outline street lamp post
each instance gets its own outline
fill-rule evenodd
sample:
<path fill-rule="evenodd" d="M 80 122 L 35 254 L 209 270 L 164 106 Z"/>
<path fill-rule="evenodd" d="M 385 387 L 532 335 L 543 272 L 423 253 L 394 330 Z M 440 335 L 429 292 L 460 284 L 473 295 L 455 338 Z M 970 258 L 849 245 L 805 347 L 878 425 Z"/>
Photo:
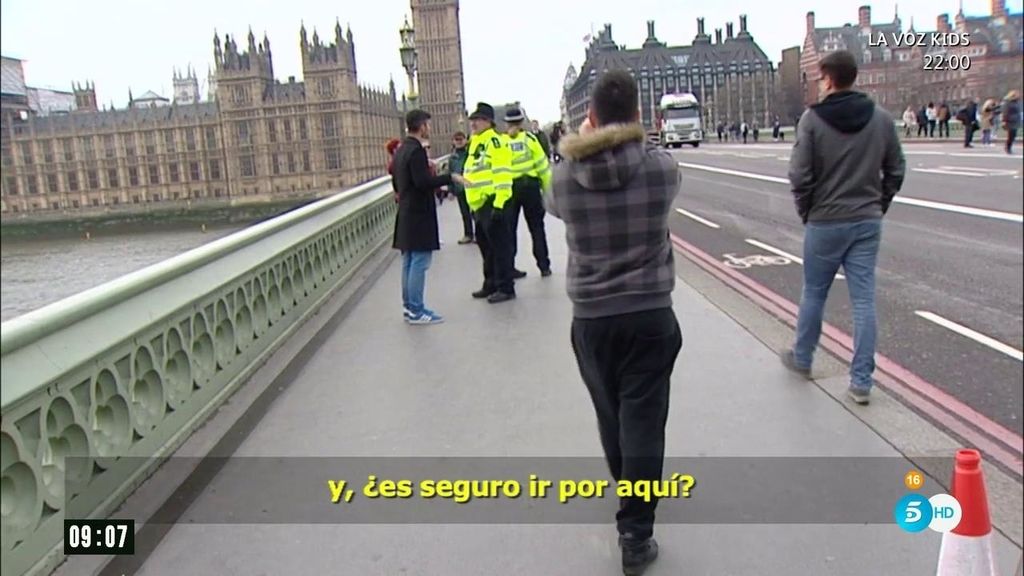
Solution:
<path fill-rule="evenodd" d="M 417 100 L 416 80 L 417 64 L 417 56 L 415 42 L 415 32 L 407 18 L 403 26 L 399 31 L 400 33 L 401 45 L 399 50 L 402 64 L 407 74 L 408 86 L 408 105 L 410 109 L 415 109 Z"/>

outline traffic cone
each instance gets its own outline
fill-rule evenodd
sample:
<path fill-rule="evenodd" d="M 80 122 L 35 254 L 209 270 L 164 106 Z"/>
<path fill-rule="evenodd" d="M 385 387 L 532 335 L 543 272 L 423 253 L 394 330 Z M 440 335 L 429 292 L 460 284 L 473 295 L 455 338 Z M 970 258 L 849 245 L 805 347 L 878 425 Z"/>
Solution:
<path fill-rule="evenodd" d="M 957 452 L 950 490 L 951 494 L 960 504 L 962 515 L 960 522 L 952 531 L 943 533 L 936 576 L 997 576 L 992 546 L 991 525 L 985 484 L 981 467 L 981 456 L 977 450 L 965 449 Z"/>

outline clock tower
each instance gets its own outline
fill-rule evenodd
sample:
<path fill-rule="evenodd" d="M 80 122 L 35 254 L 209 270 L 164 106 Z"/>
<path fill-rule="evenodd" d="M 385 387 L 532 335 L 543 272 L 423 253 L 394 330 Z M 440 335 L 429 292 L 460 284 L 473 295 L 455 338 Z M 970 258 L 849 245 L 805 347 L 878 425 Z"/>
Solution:
<path fill-rule="evenodd" d="M 466 111 L 458 0 L 410 0 L 416 39 L 416 48 L 418 63 L 418 105 L 432 115 L 432 131 L 439 141 L 447 142 L 456 130 L 466 131 Z M 432 151 L 434 155 L 443 154 L 446 147 L 441 145 Z"/>

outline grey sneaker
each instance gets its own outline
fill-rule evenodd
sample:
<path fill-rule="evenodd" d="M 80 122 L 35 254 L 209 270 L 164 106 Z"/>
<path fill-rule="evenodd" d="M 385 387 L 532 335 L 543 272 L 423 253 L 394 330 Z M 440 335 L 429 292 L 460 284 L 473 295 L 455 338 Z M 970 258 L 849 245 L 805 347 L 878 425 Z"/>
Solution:
<path fill-rule="evenodd" d="M 802 367 L 797 365 L 794 354 L 792 349 L 785 349 L 780 354 L 780 359 L 783 365 L 790 371 L 802 376 L 807 379 L 811 379 L 811 371 L 810 367 Z"/>
<path fill-rule="evenodd" d="M 858 404 L 865 405 L 870 402 L 870 389 L 861 388 L 853 386 L 850 386 L 847 391 L 847 394 L 849 398 Z"/>

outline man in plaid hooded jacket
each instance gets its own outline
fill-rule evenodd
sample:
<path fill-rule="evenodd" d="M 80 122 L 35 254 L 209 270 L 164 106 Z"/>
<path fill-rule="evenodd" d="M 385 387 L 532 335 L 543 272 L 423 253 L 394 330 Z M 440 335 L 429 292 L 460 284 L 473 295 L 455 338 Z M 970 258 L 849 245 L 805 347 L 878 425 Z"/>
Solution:
<path fill-rule="evenodd" d="M 606 460 L 615 480 L 661 480 L 671 376 L 682 342 L 680 329 L 671 304 L 675 275 L 668 223 L 681 178 L 678 165 L 667 152 L 645 144 L 646 132 L 638 120 L 638 95 L 634 78 L 626 71 L 609 71 L 599 79 L 592 94 L 587 120 L 578 135 L 564 137 L 559 147 L 563 161 L 555 167 L 551 194 L 545 199 L 549 213 L 565 222 L 569 254 L 567 291 L 573 303 L 572 342 L 579 369 L 593 401 Z M 652 536 L 657 500 L 646 502 L 641 498 L 623 498 L 616 517 L 625 575 L 641 574 L 657 556 L 657 545 Z"/>

